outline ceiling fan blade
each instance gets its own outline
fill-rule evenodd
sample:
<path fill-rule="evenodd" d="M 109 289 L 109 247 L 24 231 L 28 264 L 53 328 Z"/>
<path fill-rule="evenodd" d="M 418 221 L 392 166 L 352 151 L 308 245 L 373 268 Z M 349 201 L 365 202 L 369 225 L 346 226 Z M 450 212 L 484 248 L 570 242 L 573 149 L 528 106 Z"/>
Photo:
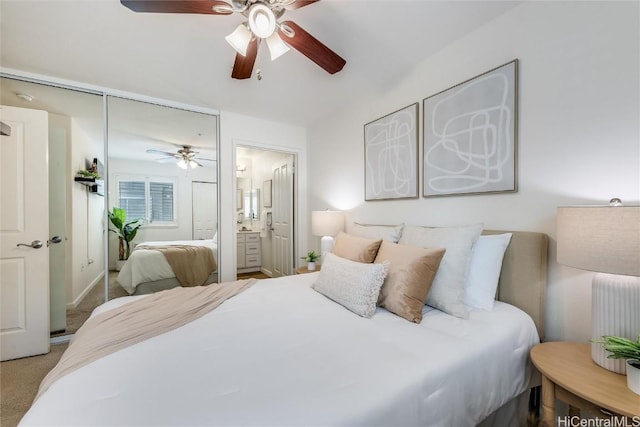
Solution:
<path fill-rule="evenodd" d="M 287 11 L 288 10 L 295 10 L 314 3 L 320 0 L 296 0 L 291 4 L 286 6 Z"/>
<path fill-rule="evenodd" d="M 278 28 L 278 32 L 283 41 L 297 50 L 329 73 L 334 74 L 342 69 L 346 63 L 346 61 L 314 37 L 292 21 L 285 21 L 280 25 L 290 28 L 295 33 L 291 38 L 286 29 Z"/>
<path fill-rule="evenodd" d="M 244 56 L 237 54 L 236 55 L 235 61 L 232 73 L 232 77 L 236 79 L 246 79 L 251 77 L 252 72 L 254 64 L 256 59 L 258 47 L 258 38 L 253 38 L 248 46 L 246 55 Z"/>
<path fill-rule="evenodd" d="M 195 157 L 197 158 L 194 158 L 194 160 L 204 161 L 211 162 L 216 162 L 216 159 L 212 159 L 199 157 Z"/>
<path fill-rule="evenodd" d="M 219 15 L 227 15 L 233 13 L 233 7 L 227 2 L 220 0 L 120 0 L 124 6 L 135 12 L 170 13 L 214 14 Z"/>
<path fill-rule="evenodd" d="M 163 157 L 165 158 L 155 159 L 156 162 L 163 163 L 176 162 L 176 158 L 174 157 Z"/>
<path fill-rule="evenodd" d="M 146 152 L 150 154 L 155 154 L 167 156 L 170 156 L 174 158 L 176 157 L 176 154 L 174 153 L 152 149 L 147 149 Z"/>

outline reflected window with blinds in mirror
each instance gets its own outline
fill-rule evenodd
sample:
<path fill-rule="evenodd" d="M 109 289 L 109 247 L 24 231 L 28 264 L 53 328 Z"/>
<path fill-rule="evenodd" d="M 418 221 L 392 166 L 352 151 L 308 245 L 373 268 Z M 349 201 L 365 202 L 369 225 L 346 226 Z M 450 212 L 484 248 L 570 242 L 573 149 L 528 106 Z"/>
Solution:
<path fill-rule="evenodd" d="M 118 176 L 116 180 L 118 206 L 126 211 L 128 219 L 143 218 L 146 226 L 177 226 L 176 209 L 176 199 L 177 185 L 174 179 L 163 177 L 129 176 Z"/>

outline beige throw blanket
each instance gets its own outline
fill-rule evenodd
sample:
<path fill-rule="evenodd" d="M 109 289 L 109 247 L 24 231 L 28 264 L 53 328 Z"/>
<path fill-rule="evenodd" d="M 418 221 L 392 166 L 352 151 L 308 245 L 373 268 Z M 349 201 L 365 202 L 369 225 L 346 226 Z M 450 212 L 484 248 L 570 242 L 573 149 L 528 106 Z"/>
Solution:
<path fill-rule="evenodd" d="M 215 283 L 205 287 L 187 288 L 179 287 L 156 293 L 97 315 L 87 320 L 74 336 L 69 346 L 58 363 L 42 381 L 36 399 L 61 377 L 100 358 L 147 339 L 175 329 L 199 318 L 217 307 L 225 301 L 247 289 L 257 282 L 256 278 L 219 284 Z"/>
<path fill-rule="evenodd" d="M 165 257 L 181 286 L 186 287 L 198 286 L 203 285 L 211 273 L 215 271 L 217 267 L 215 259 L 210 248 L 202 246 L 176 245 L 166 246 L 156 246 L 138 245 L 136 249 L 156 250 L 161 252 Z"/>

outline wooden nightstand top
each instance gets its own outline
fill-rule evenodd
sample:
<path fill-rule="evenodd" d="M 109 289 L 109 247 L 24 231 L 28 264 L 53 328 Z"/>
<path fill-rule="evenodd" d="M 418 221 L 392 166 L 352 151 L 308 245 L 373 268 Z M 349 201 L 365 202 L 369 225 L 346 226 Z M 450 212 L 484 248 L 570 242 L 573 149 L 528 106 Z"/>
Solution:
<path fill-rule="evenodd" d="M 627 417 L 640 416 L 640 396 L 628 389 L 626 382 L 626 376 L 609 371 L 595 364 L 591 357 L 591 344 L 566 342 L 549 342 L 537 345 L 531 350 L 531 358 L 534 364 L 542 374 L 555 384 L 580 397 L 596 405 Z"/>
<path fill-rule="evenodd" d="M 320 265 L 316 265 L 316 269 L 314 270 L 308 270 L 307 266 L 303 266 L 296 268 L 296 274 L 302 274 L 309 273 L 313 273 L 321 270 L 321 266 Z"/>

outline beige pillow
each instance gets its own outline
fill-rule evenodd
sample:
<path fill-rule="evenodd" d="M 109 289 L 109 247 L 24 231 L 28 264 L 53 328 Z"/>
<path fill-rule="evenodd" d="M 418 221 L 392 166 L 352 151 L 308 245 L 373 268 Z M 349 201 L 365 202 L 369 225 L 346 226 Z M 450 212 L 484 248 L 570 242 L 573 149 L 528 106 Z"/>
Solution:
<path fill-rule="evenodd" d="M 378 300 L 378 305 L 414 323 L 420 323 L 422 319 L 422 311 L 428 294 L 441 261 L 445 253 L 445 248 L 425 248 L 396 244 L 387 241 L 383 241 L 376 257 L 375 263 L 389 262 L 390 266 L 388 274 L 383 284 Z"/>
<path fill-rule="evenodd" d="M 376 240 L 353 236 L 340 232 L 336 237 L 334 247 L 332 252 L 337 256 L 357 262 L 366 263 L 373 263 L 381 243 L 382 239 Z"/>

